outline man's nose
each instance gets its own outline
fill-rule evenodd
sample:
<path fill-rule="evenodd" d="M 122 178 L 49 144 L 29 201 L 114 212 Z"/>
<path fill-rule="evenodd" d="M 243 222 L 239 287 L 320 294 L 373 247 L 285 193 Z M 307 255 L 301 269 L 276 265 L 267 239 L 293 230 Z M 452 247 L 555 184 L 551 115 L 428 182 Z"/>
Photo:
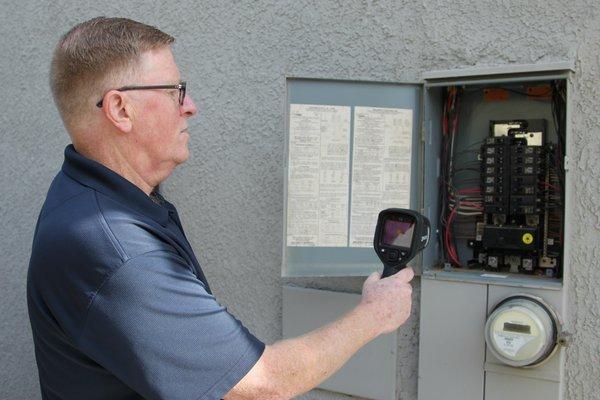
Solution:
<path fill-rule="evenodd" d="M 183 104 L 180 109 L 181 110 L 181 114 L 187 118 L 193 116 L 197 114 L 197 110 L 196 106 L 194 102 L 190 96 L 185 96 Z"/>

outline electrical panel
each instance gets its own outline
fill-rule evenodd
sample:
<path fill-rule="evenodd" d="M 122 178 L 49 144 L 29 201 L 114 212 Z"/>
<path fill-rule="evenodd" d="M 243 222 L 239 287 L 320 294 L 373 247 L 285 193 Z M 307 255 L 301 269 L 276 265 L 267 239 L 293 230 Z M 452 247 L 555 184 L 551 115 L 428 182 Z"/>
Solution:
<path fill-rule="evenodd" d="M 429 218 L 432 233 L 429 246 L 410 264 L 421 277 L 419 365 L 419 399 L 498 399 L 502 398 L 561 399 L 564 369 L 563 332 L 568 337 L 561 321 L 566 296 L 563 278 L 568 274 L 569 214 L 567 193 L 568 91 L 572 67 L 569 63 L 426 72 L 421 83 L 386 83 L 287 78 L 286 139 L 286 173 L 284 189 L 284 227 L 282 275 L 288 278 L 326 276 L 366 276 L 382 267 L 373 250 L 372 241 L 378 211 L 390 207 L 413 208 Z M 328 389 L 352 394 L 352 380 L 340 380 L 340 385 Z M 325 306 L 301 303 L 297 309 L 309 315 Z M 284 309 L 284 321 L 295 321 L 290 308 Z M 372 354 L 380 365 L 388 358 Z M 376 397 L 372 389 L 360 395 Z"/>
<path fill-rule="evenodd" d="M 437 264 L 446 271 L 475 270 L 554 279 L 560 280 L 562 276 L 564 225 L 564 162 L 565 142 L 566 84 L 564 78 L 551 80 L 463 85 L 450 85 L 435 89 L 442 103 L 439 130 L 439 152 L 432 150 L 439 158 L 438 193 L 438 210 L 430 210 L 437 222 L 441 261 Z"/>
<path fill-rule="evenodd" d="M 510 274 L 510 279 L 533 278 L 551 286 L 562 281 L 564 250 L 564 157 L 566 146 L 566 76 L 544 73 L 515 80 L 511 77 L 470 80 L 432 79 L 425 82 L 422 102 L 420 85 L 299 79 L 288 79 L 287 142 L 284 218 L 283 276 L 346 276 L 367 275 L 381 267 L 371 248 L 371 239 L 378 211 L 388 207 L 408 207 L 423 212 L 432 223 L 435 241 L 412 266 L 422 265 L 424 272 L 439 270 L 446 272 L 475 271 Z M 456 275 L 454 279 L 470 279 L 471 275 Z"/>

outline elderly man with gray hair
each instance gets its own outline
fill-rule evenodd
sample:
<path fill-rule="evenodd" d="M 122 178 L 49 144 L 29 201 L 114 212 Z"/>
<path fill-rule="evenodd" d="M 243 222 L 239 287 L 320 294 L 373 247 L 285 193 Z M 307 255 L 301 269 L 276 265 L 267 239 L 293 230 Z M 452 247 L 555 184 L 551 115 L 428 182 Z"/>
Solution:
<path fill-rule="evenodd" d="M 303 336 L 265 345 L 217 302 L 184 233 L 176 208 L 161 196 L 157 188 L 189 155 L 188 119 L 198 112 L 185 88 L 170 47 L 175 38 L 151 26 L 127 19 L 100 17 L 78 24 L 60 39 L 53 56 L 50 81 L 54 99 L 72 143 L 65 150 L 65 161 L 50 187 L 35 230 L 27 284 L 28 305 L 43 399 L 286 399 L 309 390 L 338 370 L 359 348 L 381 334 L 396 330 L 410 315 L 412 270 L 408 269 L 384 280 L 374 273 L 364 283 L 361 303 L 342 318 Z"/>

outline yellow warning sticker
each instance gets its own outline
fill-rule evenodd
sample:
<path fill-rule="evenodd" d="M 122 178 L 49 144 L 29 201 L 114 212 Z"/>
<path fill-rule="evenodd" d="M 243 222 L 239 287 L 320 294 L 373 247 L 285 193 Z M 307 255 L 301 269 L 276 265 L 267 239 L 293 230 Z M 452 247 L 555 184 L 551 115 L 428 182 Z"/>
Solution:
<path fill-rule="evenodd" d="M 528 245 L 532 243 L 534 239 L 533 235 L 530 233 L 525 233 L 522 237 L 523 244 L 524 243 Z"/>

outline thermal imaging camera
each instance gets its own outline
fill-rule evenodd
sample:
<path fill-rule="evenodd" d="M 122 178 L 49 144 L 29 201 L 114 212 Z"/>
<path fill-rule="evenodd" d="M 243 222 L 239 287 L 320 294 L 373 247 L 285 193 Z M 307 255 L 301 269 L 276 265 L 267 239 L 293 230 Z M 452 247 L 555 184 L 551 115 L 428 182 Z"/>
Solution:
<path fill-rule="evenodd" d="M 393 275 L 406 267 L 407 263 L 428 245 L 430 234 L 430 222 L 426 217 L 415 211 L 407 209 L 390 208 L 382 211 L 379 214 L 374 237 L 374 249 L 384 266 L 382 278 Z"/>

